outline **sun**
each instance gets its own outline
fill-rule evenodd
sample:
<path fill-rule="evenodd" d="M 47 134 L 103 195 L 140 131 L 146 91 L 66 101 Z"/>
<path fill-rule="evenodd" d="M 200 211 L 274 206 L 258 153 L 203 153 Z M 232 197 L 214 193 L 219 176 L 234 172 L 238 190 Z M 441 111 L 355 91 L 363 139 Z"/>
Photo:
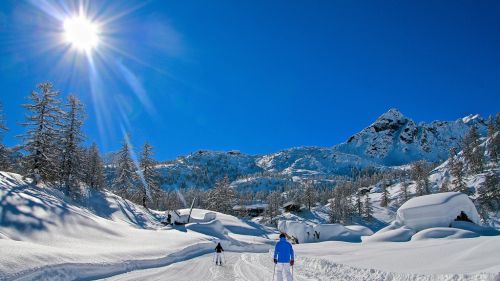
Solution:
<path fill-rule="evenodd" d="M 88 19 L 83 16 L 78 16 L 65 19 L 63 24 L 64 30 L 64 37 L 66 42 L 67 42 L 80 51 L 90 51 L 98 45 L 99 41 L 99 29 L 97 25 Z"/>

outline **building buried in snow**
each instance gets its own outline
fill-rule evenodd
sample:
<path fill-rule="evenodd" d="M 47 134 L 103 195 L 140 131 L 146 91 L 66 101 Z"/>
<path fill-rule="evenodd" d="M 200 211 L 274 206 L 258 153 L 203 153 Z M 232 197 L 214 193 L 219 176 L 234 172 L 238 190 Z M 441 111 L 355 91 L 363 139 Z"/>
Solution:
<path fill-rule="evenodd" d="M 449 227 L 454 220 L 465 220 L 465 218 L 476 224 L 480 224 L 480 218 L 475 206 L 468 196 L 459 192 L 447 192 L 445 193 L 432 194 L 413 198 L 406 202 L 398 209 L 396 219 L 397 223 L 401 225 L 406 225 L 415 231 L 419 231 L 424 229 L 436 227 Z"/>
<path fill-rule="evenodd" d="M 294 201 L 290 201 L 286 203 L 283 206 L 284 211 L 289 212 L 299 212 L 302 206 Z"/>
<path fill-rule="evenodd" d="M 237 213 L 239 213 L 243 215 L 247 215 L 252 217 L 256 217 L 259 216 L 264 213 L 268 206 L 268 204 L 260 203 L 259 204 L 243 205 L 237 205 L 233 207 L 233 210 Z"/>

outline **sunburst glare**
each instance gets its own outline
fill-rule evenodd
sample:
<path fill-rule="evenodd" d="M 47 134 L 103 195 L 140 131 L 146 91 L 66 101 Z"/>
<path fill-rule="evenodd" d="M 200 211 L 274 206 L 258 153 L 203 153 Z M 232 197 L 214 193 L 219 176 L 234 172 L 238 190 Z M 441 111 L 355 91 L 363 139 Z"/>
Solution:
<path fill-rule="evenodd" d="M 86 18 L 82 15 L 79 16 L 68 18 L 64 21 L 63 25 L 64 29 L 64 37 L 67 42 L 77 49 L 81 51 L 89 51 L 96 47 L 99 42 L 99 29 L 97 24 L 92 22 Z"/>

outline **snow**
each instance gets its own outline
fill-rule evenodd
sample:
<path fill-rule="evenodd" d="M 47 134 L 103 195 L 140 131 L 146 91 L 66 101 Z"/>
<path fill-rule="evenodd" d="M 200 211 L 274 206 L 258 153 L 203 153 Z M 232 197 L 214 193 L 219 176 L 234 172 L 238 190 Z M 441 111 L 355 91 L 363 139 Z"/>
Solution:
<path fill-rule="evenodd" d="M 413 198 L 404 203 L 398 210 L 396 219 L 401 225 L 405 225 L 417 231 L 428 228 L 435 227 L 448 227 L 461 212 L 462 211 L 476 224 L 480 224 L 480 218 L 474 205 L 467 195 L 457 192 L 448 192 L 444 193 L 432 194 Z"/>
<path fill-rule="evenodd" d="M 368 244 L 337 242 L 328 242 L 294 245 L 296 255 L 294 270 L 294 281 L 317 280 L 372 280 L 376 281 L 395 280 L 426 280 L 430 281 L 459 280 L 489 281 L 498 280 L 500 268 L 497 258 L 497 254 L 500 249 L 500 237 L 481 237 L 468 239 L 444 240 L 440 239 L 419 241 L 413 241 L 406 243 L 378 243 Z M 164 279 L 185 281 L 190 280 L 243 280 L 252 281 L 271 280 L 273 273 L 272 253 L 236 253 L 226 252 L 224 266 L 217 266 L 213 265 L 213 254 L 209 254 L 163 267 L 135 271 L 111 277 L 105 280 L 160 280 Z"/>
<path fill-rule="evenodd" d="M 57 280 L 80 279 L 93 279 L 139 269 L 162 266 L 211 252 L 219 239 L 225 239 L 225 243 L 244 250 L 246 246 L 253 251 L 267 251 L 270 246 L 265 236 L 271 232 L 263 227 L 241 221 L 232 216 L 217 213 L 217 219 L 210 222 L 195 222 L 185 226 L 165 227 L 158 220 L 155 213 L 141 207 L 110 193 L 91 193 L 85 202 L 74 202 L 67 198 L 57 190 L 44 186 L 36 187 L 24 182 L 20 175 L 0 172 L 0 246 L 2 254 L 0 258 L 0 280 L 35 280 L 46 279 Z M 202 221 L 213 212 L 205 210 L 193 210 L 194 218 Z M 232 236 L 231 230 L 240 235 Z M 249 244 L 254 238 L 255 246 Z"/>
<path fill-rule="evenodd" d="M 307 243 L 327 241 L 331 241 L 335 240 L 338 241 L 361 242 L 361 236 L 367 235 L 371 235 L 374 233 L 368 228 L 360 225 L 346 226 L 339 224 L 311 224 L 301 221 L 285 221 L 283 220 L 278 222 L 278 230 L 283 233 L 285 233 L 289 236 L 297 239 L 299 243 Z"/>
<path fill-rule="evenodd" d="M 361 237 L 363 242 L 404 242 L 409 241 L 415 232 L 415 231 L 406 226 L 400 227 L 395 227 L 391 225 L 383 229 L 370 236 Z"/>
<path fill-rule="evenodd" d="M 267 280 L 272 277 L 273 269 L 272 257 L 269 251 L 277 241 L 277 231 L 249 220 L 242 220 L 230 215 L 199 209 L 193 209 L 191 223 L 182 226 L 166 227 L 160 223 L 162 213 L 145 209 L 108 192 L 90 194 L 85 202 L 74 202 L 50 187 L 36 187 L 28 184 L 18 175 L 0 172 L 0 250 L 0 280 L 92 280 L 102 278 L 113 280 Z M 396 222 L 374 234 L 368 228 L 359 225 L 345 226 L 338 224 L 307 223 L 298 220 L 293 222 L 280 222 L 280 227 L 286 227 L 303 234 L 304 230 L 317 230 L 320 234 L 319 242 L 294 245 L 296 254 L 295 280 L 331 280 L 332 276 L 340 280 L 498 280 L 500 269 L 497 256 L 500 250 L 500 236 L 482 236 L 497 234 L 496 230 L 464 222 L 453 222 L 453 228 L 432 228 L 413 235 L 413 230 Z M 225 265 L 217 268 L 213 263 L 213 249 L 219 240 L 225 249 Z M 320 242 L 328 239 L 354 241 L 351 237 L 363 237 L 362 243 L 336 241 Z M 387 243 L 403 236 L 406 230 L 405 243 Z M 189 209 L 183 209 L 180 216 L 187 216 Z M 463 239 L 472 235 L 481 235 L 481 237 Z"/>
<path fill-rule="evenodd" d="M 444 238 L 449 239 L 455 239 L 472 238 L 479 237 L 479 234 L 471 231 L 453 228 L 436 227 L 438 228 L 431 228 L 423 230 L 419 232 L 412 236 L 411 240 L 414 241 L 424 240 L 431 239 L 440 239 Z"/>
<path fill-rule="evenodd" d="M 500 231 L 497 230 L 491 227 L 478 225 L 465 221 L 454 221 L 451 223 L 451 227 L 456 228 L 467 230 L 474 232 L 482 236 L 491 236 L 500 235 Z"/>

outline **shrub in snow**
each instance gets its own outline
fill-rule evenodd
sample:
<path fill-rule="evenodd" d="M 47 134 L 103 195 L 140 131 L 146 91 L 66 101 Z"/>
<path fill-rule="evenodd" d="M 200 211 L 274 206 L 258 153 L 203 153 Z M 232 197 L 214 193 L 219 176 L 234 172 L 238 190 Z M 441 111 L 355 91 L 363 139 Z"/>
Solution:
<path fill-rule="evenodd" d="M 472 222 L 476 224 L 480 224 L 480 218 L 474 205 L 467 195 L 457 192 L 448 192 L 444 193 L 434 194 L 412 198 L 401 206 L 397 211 L 396 222 L 400 225 L 405 225 L 416 231 L 434 227 L 448 227 L 456 218 L 463 211 Z"/>

